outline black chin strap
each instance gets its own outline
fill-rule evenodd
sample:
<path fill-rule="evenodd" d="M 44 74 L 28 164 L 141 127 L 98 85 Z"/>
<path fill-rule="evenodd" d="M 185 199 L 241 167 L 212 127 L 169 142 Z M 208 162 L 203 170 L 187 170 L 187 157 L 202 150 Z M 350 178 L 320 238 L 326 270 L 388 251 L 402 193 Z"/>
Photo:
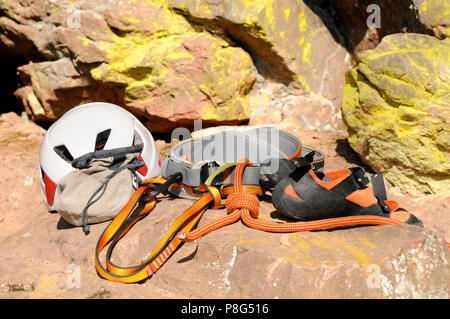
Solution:
<path fill-rule="evenodd" d="M 124 160 L 127 154 L 134 153 L 138 153 L 142 152 L 143 144 L 139 144 L 128 147 L 117 148 L 109 150 L 100 150 L 86 154 L 73 160 L 71 163 L 72 167 L 79 169 L 88 168 L 89 164 L 92 159 L 99 159 L 104 158 L 113 157 L 115 162 Z"/>

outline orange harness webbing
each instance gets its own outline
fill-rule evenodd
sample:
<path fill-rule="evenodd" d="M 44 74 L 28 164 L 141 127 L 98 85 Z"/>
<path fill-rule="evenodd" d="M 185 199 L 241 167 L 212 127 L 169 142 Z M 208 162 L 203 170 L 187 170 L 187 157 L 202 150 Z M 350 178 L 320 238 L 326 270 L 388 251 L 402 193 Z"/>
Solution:
<path fill-rule="evenodd" d="M 151 197 L 144 203 L 139 202 L 141 197 L 149 187 L 143 184 L 135 193 L 128 203 L 114 219 L 99 238 L 96 248 L 95 259 L 95 265 L 98 272 L 103 278 L 113 281 L 125 283 L 132 283 L 139 282 L 149 277 L 161 267 L 180 245 L 183 242 L 176 236 L 179 231 L 187 232 L 195 227 L 202 215 L 209 207 L 211 203 L 214 203 L 214 209 L 220 205 L 221 196 L 219 191 L 214 187 L 205 186 L 208 191 L 195 203 L 181 215 L 174 222 L 153 250 L 143 262 L 137 266 L 127 267 L 122 267 L 114 265 L 110 259 L 113 249 L 120 239 L 127 234 L 127 233 L 134 224 L 148 215 L 154 208 L 156 204 L 155 197 Z M 109 244 L 106 254 L 106 269 L 100 261 L 100 253 Z M 164 184 L 166 181 L 160 178 L 146 181 L 147 184 Z"/>

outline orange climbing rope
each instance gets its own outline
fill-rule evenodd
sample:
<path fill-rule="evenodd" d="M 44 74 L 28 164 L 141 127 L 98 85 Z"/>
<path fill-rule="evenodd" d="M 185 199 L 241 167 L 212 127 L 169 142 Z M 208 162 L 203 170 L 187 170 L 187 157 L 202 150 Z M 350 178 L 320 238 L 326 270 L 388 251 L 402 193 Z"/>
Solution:
<path fill-rule="evenodd" d="M 332 228 L 362 225 L 386 225 L 390 224 L 401 225 L 408 225 L 405 223 L 396 219 L 379 216 L 369 215 L 351 216 L 304 222 L 282 223 L 269 222 L 258 220 L 259 208 L 259 200 L 255 193 L 242 191 L 242 177 L 245 167 L 253 164 L 247 159 L 243 159 L 237 164 L 235 174 L 234 193 L 229 194 L 225 202 L 225 206 L 227 211 L 227 216 L 225 216 L 187 233 L 180 233 L 178 237 L 185 242 L 196 240 L 212 231 L 235 222 L 240 219 L 248 226 L 255 229 L 270 232 L 280 232 L 285 233 L 290 232 L 309 231 Z M 450 243 L 446 244 L 450 247 Z"/>

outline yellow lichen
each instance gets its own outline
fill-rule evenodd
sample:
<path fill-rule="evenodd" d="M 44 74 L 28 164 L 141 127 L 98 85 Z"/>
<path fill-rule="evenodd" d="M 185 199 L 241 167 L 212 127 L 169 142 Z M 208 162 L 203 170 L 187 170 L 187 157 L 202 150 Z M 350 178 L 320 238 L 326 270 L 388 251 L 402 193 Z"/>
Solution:
<path fill-rule="evenodd" d="M 170 13 L 165 9 L 161 9 L 160 20 L 151 23 L 161 23 L 160 31 L 152 34 L 143 33 L 135 30 L 120 36 L 113 34 L 110 42 L 104 41 L 99 43 L 99 48 L 107 54 L 108 63 L 103 64 L 91 70 L 92 77 L 100 81 L 120 83 L 125 84 L 125 97 L 128 102 L 142 102 L 151 103 L 156 98 L 152 92 L 158 89 L 158 96 L 162 94 L 166 96 L 166 103 L 172 103 L 170 107 L 175 108 L 177 98 L 183 94 L 183 102 L 198 103 L 201 99 L 205 100 L 202 118 L 210 120 L 232 120 L 248 118 L 249 114 L 245 109 L 249 103 L 247 98 L 239 96 L 246 94 L 255 77 L 255 70 L 250 56 L 241 49 L 229 46 L 225 41 L 206 32 L 195 32 L 178 14 Z M 197 58 L 205 59 L 202 66 L 204 77 L 194 79 L 176 70 L 182 65 L 195 65 Z M 182 44 L 186 41 L 198 41 L 209 41 L 210 54 L 204 52 L 205 56 L 196 56 Z M 180 91 L 180 83 L 183 83 L 183 91 Z"/>
<path fill-rule="evenodd" d="M 448 56 L 450 52 L 450 43 L 448 39 L 440 41 L 432 37 L 423 35 L 394 35 L 385 37 L 377 49 L 364 52 L 360 55 L 361 63 L 349 73 L 343 93 L 344 97 L 342 108 L 344 119 L 349 128 L 348 142 L 374 169 L 385 174 L 386 178 L 393 184 L 412 194 L 428 193 L 449 194 L 450 188 L 444 177 L 450 174 L 449 152 L 450 148 L 449 141 L 450 128 L 448 122 L 450 112 L 448 108 L 450 79 L 439 74 L 448 68 Z"/>
<path fill-rule="evenodd" d="M 302 33 L 306 32 L 307 28 L 307 21 L 305 15 L 305 11 L 303 10 L 302 9 L 299 13 L 298 18 L 299 29 L 301 33 Z"/>
<path fill-rule="evenodd" d="M 290 16 L 290 10 L 291 9 L 287 8 L 283 10 L 286 20 L 288 20 Z"/>

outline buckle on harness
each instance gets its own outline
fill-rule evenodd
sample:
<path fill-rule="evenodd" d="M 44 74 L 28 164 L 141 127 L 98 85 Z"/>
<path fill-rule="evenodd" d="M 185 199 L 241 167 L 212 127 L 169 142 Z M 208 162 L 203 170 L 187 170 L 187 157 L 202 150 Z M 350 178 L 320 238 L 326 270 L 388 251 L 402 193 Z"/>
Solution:
<path fill-rule="evenodd" d="M 215 161 L 210 161 L 201 166 L 200 171 L 200 180 L 201 184 L 205 183 L 208 178 L 211 174 L 210 173 L 210 168 L 216 168 L 221 166 Z"/>
<path fill-rule="evenodd" d="M 152 185 L 148 186 L 147 188 L 142 194 L 139 199 L 140 202 L 144 202 L 151 198 L 153 198 L 160 194 L 164 194 L 164 195 L 168 194 L 168 190 L 171 185 L 182 180 L 183 175 L 179 172 L 177 172 L 167 178 L 166 182 L 155 187 Z M 146 192 L 151 189 L 153 189 L 153 191 L 149 193 Z"/>

